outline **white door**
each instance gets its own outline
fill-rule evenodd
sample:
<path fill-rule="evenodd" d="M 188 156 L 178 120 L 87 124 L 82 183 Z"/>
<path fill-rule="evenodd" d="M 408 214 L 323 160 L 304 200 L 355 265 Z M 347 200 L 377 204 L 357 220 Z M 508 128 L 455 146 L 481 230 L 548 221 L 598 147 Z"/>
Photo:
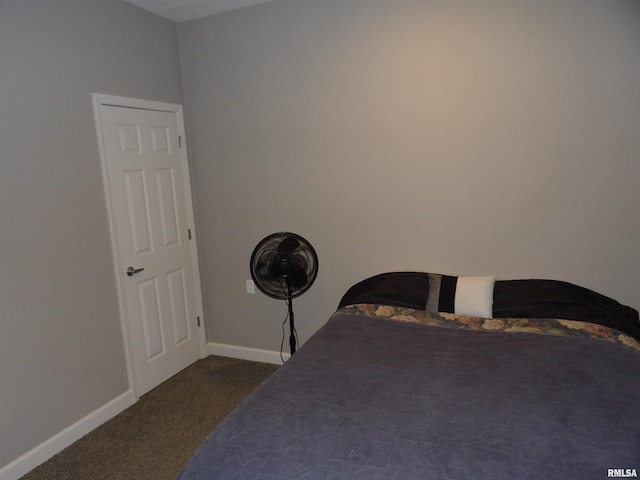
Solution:
<path fill-rule="evenodd" d="M 186 367 L 204 355 L 204 338 L 200 326 L 202 308 L 186 150 L 183 144 L 183 129 L 182 110 L 180 106 L 93 95 L 102 153 L 103 171 L 110 214 L 116 267 L 121 296 L 121 308 L 128 347 L 130 369 L 135 395 L 140 396 Z"/>

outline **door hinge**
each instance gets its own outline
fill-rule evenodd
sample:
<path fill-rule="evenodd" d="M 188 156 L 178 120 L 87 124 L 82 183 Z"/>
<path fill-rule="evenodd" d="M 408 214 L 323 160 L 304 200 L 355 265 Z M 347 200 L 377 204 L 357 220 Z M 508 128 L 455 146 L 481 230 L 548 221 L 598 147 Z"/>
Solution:
<path fill-rule="evenodd" d="M 192 229 L 188 228 L 188 239 L 191 240 L 192 238 L 191 230 Z"/>
<path fill-rule="evenodd" d="M 179 147 L 182 147 L 183 146 L 183 142 L 182 137 L 180 134 L 178 137 L 178 141 Z"/>
<path fill-rule="evenodd" d="M 198 327 L 201 327 L 200 317 L 198 315 L 197 317 L 197 323 Z"/>

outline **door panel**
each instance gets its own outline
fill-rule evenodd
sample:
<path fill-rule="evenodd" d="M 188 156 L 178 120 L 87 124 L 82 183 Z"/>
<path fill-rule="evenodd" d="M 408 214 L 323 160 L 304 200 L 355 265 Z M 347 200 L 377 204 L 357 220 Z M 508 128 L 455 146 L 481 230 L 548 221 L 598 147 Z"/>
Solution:
<path fill-rule="evenodd" d="M 110 203 L 120 280 L 136 393 L 141 395 L 200 358 L 203 344 L 198 325 L 197 308 L 199 281 L 194 245 L 188 233 L 190 209 L 187 202 L 191 202 L 186 156 L 181 153 L 179 143 L 179 123 L 176 112 L 100 105 L 100 118 L 108 198 Z M 139 270 L 133 275 L 126 274 L 129 267 Z"/>
<path fill-rule="evenodd" d="M 173 341 L 176 346 L 189 339 L 189 331 L 186 286 L 184 280 L 184 270 L 180 269 L 167 274 L 169 292 L 169 296 L 171 307 L 173 334 Z"/>
<path fill-rule="evenodd" d="M 126 191 L 126 204 L 131 233 L 132 252 L 135 257 L 150 252 L 152 248 L 150 226 L 148 222 L 150 218 L 147 199 L 148 194 L 145 183 L 144 171 L 123 171 L 124 186 Z"/>
<path fill-rule="evenodd" d="M 169 169 L 163 169 L 155 171 L 157 189 L 159 197 L 159 203 L 163 240 L 163 244 L 165 248 L 179 245 L 179 236 L 177 212 L 178 206 L 176 201 L 175 186 L 173 171 Z"/>
<path fill-rule="evenodd" d="M 140 310 L 146 356 L 146 361 L 150 361 L 165 352 L 162 326 L 160 312 L 157 278 L 155 277 L 138 283 L 137 287 L 140 305 Z"/>

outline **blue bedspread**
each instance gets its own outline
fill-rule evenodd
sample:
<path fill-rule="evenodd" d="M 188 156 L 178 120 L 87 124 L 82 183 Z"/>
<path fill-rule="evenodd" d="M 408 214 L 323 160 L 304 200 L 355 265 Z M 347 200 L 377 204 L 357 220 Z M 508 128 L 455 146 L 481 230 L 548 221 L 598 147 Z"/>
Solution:
<path fill-rule="evenodd" d="M 606 479 L 609 469 L 635 469 L 640 473 L 640 353 L 614 332 L 588 331 L 575 324 L 550 320 L 545 323 L 490 323 L 470 317 L 445 319 L 420 312 L 377 311 L 374 307 L 340 309 L 290 360 L 256 390 L 207 438 L 180 476 L 179 480 L 245 479 L 294 480 L 450 479 L 457 480 L 541 479 L 586 480 Z"/>

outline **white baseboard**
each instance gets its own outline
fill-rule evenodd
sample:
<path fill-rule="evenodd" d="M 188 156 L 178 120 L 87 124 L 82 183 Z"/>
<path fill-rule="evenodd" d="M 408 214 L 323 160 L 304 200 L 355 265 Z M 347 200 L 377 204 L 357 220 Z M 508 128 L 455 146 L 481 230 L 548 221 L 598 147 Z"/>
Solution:
<path fill-rule="evenodd" d="M 129 390 L 58 433 L 33 449 L 0 469 L 0 480 L 16 480 L 35 468 L 67 447 L 83 436 L 135 403 L 135 395 Z"/>
<path fill-rule="evenodd" d="M 280 356 L 280 352 L 258 349 L 225 344 L 213 343 L 207 343 L 207 352 L 211 355 L 216 355 L 242 359 L 260 362 L 280 365 L 282 364 L 282 360 Z M 281 357 L 286 361 L 290 356 L 290 354 L 283 352 Z"/>

